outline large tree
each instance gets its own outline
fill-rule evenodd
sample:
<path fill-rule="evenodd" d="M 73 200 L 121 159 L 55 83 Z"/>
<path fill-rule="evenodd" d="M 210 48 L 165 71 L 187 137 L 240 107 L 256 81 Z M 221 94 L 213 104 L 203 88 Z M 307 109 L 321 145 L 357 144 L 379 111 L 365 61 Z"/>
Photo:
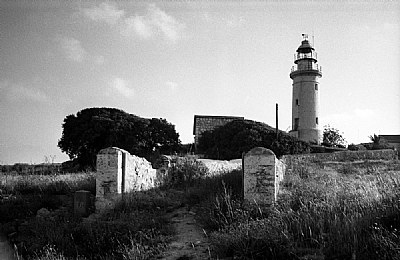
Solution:
<path fill-rule="evenodd" d="M 309 144 L 289 135 L 284 132 L 280 131 L 277 139 L 275 129 L 268 125 L 263 123 L 249 120 L 235 120 L 210 131 L 204 132 L 199 140 L 199 150 L 209 158 L 226 160 L 240 158 L 243 152 L 247 152 L 253 148 L 259 146 L 273 150 L 276 155 L 280 156 L 284 154 L 290 154 L 308 152 L 309 150 Z"/>
<path fill-rule="evenodd" d="M 180 145 L 179 134 L 175 132 L 175 127 L 164 119 L 148 119 L 139 117 L 114 108 L 88 108 L 80 111 L 75 115 L 69 115 L 64 119 L 62 136 L 57 145 L 72 159 L 76 159 L 81 168 L 94 168 L 96 163 L 96 154 L 102 149 L 108 147 L 115 146 L 126 150 L 132 154 L 149 158 L 152 152 L 158 149 L 161 152 L 166 152 L 170 153 L 178 150 Z"/>

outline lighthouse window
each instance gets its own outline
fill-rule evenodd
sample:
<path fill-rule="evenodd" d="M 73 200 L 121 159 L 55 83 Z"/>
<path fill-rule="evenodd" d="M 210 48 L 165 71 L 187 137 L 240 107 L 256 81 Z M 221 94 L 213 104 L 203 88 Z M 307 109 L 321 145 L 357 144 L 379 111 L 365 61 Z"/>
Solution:
<path fill-rule="evenodd" d="M 295 118 L 294 125 L 294 129 L 293 130 L 297 131 L 299 124 L 299 118 Z"/>
<path fill-rule="evenodd" d="M 315 84 L 315 90 L 318 90 L 318 84 Z"/>
<path fill-rule="evenodd" d="M 318 117 L 316 117 L 316 123 L 318 126 Z"/>
<path fill-rule="evenodd" d="M 296 104 L 298 107 L 299 103 L 299 100 L 297 98 L 296 100 Z"/>

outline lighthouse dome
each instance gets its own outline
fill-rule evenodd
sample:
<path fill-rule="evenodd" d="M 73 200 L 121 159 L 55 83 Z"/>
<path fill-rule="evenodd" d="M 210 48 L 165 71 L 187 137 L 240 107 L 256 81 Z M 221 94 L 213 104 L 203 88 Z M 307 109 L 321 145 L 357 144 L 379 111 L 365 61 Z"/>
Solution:
<path fill-rule="evenodd" d="M 303 40 L 301 43 L 301 44 L 297 50 L 298 53 L 309 53 L 313 50 L 315 49 L 311 46 L 311 45 L 308 40 Z"/>

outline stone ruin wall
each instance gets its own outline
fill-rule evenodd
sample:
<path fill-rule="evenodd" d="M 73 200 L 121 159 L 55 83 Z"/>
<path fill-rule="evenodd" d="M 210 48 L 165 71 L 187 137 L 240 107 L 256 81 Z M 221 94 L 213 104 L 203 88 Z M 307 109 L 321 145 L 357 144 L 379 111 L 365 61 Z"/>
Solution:
<path fill-rule="evenodd" d="M 355 151 L 344 151 L 329 153 L 302 154 L 292 155 L 284 155 L 281 159 L 289 169 L 299 164 L 315 163 L 324 162 L 340 162 L 353 161 L 376 160 L 394 160 L 398 159 L 398 151 L 389 149 L 383 150 L 377 150 Z"/>
<path fill-rule="evenodd" d="M 207 176 L 213 176 L 232 171 L 243 167 L 244 200 L 248 202 L 255 202 L 266 205 L 273 205 L 277 199 L 280 183 L 284 178 L 285 172 L 300 164 L 305 164 L 314 162 L 372 160 L 392 160 L 398 158 L 397 151 L 389 150 L 365 151 L 351 151 L 337 152 L 329 154 L 313 154 L 291 155 L 283 156 L 281 160 L 277 159 L 275 155 L 271 150 L 261 147 L 257 147 L 243 155 L 243 160 L 219 161 L 204 159 L 199 159 L 196 161 L 206 168 Z M 178 159 L 163 155 L 158 163 L 157 169 L 153 169 L 152 165 L 145 159 L 129 154 L 127 151 L 113 147 L 101 150 L 97 156 L 96 197 L 95 207 L 98 212 L 111 207 L 126 193 L 132 191 L 141 191 L 150 189 L 161 185 L 168 182 L 170 177 L 168 173 L 172 163 Z"/>
<path fill-rule="evenodd" d="M 96 199 L 95 206 L 97 211 L 112 207 L 124 194 L 133 191 L 144 191 L 161 185 L 168 173 L 169 162 L 168 160 L 164 160 L 159 169 L 153 169 L 152 165 L 145 159 L 132 155 L 128 152 L 122 149 L 114 147 L 103 149 L 98 153 L 97 158 L 96 189 Z"/>

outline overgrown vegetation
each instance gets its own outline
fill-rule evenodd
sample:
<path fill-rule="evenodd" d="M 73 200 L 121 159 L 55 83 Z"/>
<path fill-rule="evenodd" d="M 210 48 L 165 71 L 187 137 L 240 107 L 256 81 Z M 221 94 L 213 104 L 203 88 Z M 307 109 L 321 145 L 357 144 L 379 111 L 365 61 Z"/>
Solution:
<path fill-rule="evenodd" d="M 400 259 L 399 243 L 400 193 L 400 165 L 398 161 L 390 163 L 367 162 L 363 163 L 340 163 L 328 166 L 322 164 L 308 165 L 296 165 L 292 171 L 286 176 L 281 188 L 279 200 L 274 209 L 268 210 L 259 205 L 244 206 L 240 201 L 231 198 L 235 196 L 235 190 L 224 192 L 209 210 L 210 214 L 208 219 L 203 222 L 212 223 L 211 229 L 211 237 L 214 247 L 214 254 L 219 257 L 234 257 L 242 259 Z"/>
<path fill-rule="evenodd" d="M 253 148 L 259 146 L 271 149 L 279 157 L 284 154 L 290 154 L 307 153 L 310 151 L 310 147 L 307 142 L 301 141 L 294 137 L 290 136 L 280 130 L 277 137 L 275 129 L 264 123 L 248 120 L 234 120 L 211 131 L 204 132 L 199 140 L 199 147 L 200 152 L 205 154 L 210 159 L 228 160 L 241 158 L 243 152 L 247 152 Z"/>
<path fill-rule="evenodd" d="M 115 209 L 106 213 L 96 220 L 82 222 L 70 215 L 70 211 L 62 211 L 52 210 L 49 216 L 42 218 L 32 218 L 18 228 L 24 235 L 19 238 L 18 249 L 22 255 L 37 259 L 154 259 L 165 249 L 174 232 L 165 217 L 166 213 L 184 205 L 197 213 L 196 217 L 203 226 L 212 244 L 211 254 L 213 258 L 231 257 L 235 259 L 400 259 L 399 239 L 400 201 L 400 163 L 396 161 L 370 161 L 315 163 L 292 162 L 281 185 L 279 199 L 274 208 L 270 210 L 258 204 L 244 204 L 242 200 L 242 175 L 240 170 L 213 177 L 207 177 L 207 172 L 202 165 L 191 159 L 186 158 L 177 164 L 173 170 L 174 182 L 167 188 L 129 194 Z M 6 188 L 16 194 L 23 191 L 24 184 L 17 189 Z M 49 192 L 56 188 L 44 188 L 38 190 Z"/>
<path fill-rule="evenodd" d="M 4 233 L 11 235 L 11 241 L 16 244 L 19 255 L 27 259 L 152 259 L 165 248 L 173 232 L 164 216 L 166 212 L 180 205 L 182 193 L 172 191 L 166 192 L 159 189 L 144 192 L 128 194 L 114 209 L 101 215 L 95 219 L 83 221 L 73 215 L 72 197 L 74 191 L 84 189 L 89 190 L 94 196 L 95 192 L 95 180 L 92 173 L 45 176 L 23 175 L 25 176 L 1 176 L 0 217 Z M 39 209 L 45 213 L 39 214 Z"/>

